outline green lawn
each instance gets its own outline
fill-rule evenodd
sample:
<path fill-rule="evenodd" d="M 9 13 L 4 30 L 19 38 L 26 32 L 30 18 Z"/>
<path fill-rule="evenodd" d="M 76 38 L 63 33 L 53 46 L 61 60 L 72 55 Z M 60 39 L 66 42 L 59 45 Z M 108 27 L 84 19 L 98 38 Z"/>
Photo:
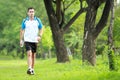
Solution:
<path fill-rule="evenodd" d="M 120 74 L 119 70 L 117 71 L 109 71 L 108 67 L 107 62 L 98 61 L 97 66 L 93 67 L 92 66 L 82 65 L 81 60 L 72 60 L 71 62 L 65 63 L 56 63 L 56 59 L 39 60 L 36 60 L 35 69 L 35 75 L 27 75 L 26 72 L 27 68 L 27 64 L 26 60 L 15 60 L 7 59 L 9 60 L 0 59 L 0 80 L 119 80 Z"/>

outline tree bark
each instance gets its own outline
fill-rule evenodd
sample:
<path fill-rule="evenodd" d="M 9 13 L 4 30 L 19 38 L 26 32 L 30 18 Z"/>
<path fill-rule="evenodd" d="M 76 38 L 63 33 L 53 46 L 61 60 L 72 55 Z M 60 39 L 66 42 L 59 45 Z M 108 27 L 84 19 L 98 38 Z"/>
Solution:
<path fill-rule="evenodd" d="M 88 62 L 93 65 L 96 63 L 95 47 L 95 39 L 93 35 L 93 31 L 92 31 L 94 28 L 95 24 L 95 20 L 97 12 L 97 9 L 93 9 L 92 6 L 88 8 L 88 10 L 86 14 L 86 18 L 84 30 L 84 40 L 82 50 L 82 57 L 83 63 L 86 62 Z"/>

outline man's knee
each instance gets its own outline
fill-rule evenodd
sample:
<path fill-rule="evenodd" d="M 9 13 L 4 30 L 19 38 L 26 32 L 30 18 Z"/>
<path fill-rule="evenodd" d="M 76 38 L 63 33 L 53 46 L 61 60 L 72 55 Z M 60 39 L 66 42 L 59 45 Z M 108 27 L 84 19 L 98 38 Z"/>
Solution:
<path fill-rule="evenodd" d="M 32 56 L 32 51 L 30 50 L 28 51 L 27 52 L 28 57 Z"/>

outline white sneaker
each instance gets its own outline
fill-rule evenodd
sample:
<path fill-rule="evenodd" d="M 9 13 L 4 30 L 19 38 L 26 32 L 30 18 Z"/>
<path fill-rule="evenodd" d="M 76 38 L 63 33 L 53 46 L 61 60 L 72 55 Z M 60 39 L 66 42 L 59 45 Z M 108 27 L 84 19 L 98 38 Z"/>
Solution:
<path fill-rule="evenodd" d="M 34 75 L 34 70 L 29 68 L 27 71 L 27 74 L 32 75 Z"/>

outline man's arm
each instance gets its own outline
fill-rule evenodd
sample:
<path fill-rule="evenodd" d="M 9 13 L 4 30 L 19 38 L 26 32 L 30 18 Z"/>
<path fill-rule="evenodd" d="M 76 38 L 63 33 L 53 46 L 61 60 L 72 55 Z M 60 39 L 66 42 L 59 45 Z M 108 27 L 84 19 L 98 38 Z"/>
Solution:
<path fill-rule="evenodd" d="M 43 26 L 40 30 L 39 28 L 39 32 L 38 41 L 40 41 L 42 37 L 43 33 Z"/>
<path fill-rule="evenodd" d="M 24 45 L 23 44 L 23 42 L 24 30 L 21 29 L 20 32 L 20 46 Z"/>
<path fill-rule="evenodd" d="M 43 29 L 42 27 L 39 31 L 39 35 L 41 38 L 43 33 Z"/>

